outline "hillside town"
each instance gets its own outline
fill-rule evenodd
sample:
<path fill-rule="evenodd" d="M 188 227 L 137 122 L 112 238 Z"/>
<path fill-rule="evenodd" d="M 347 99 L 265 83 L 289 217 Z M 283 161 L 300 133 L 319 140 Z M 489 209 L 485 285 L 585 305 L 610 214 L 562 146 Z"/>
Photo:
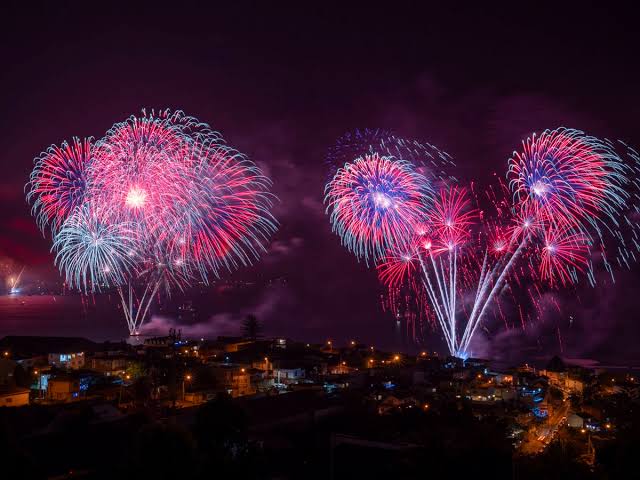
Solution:
<path fill-rule="evenodd" d="M 241 412 L 246 429 L 245 447 L 253 452 L 296 452 L 303 457 L 286 464 L 268 465 L 273 478 L 296 478 L 293 473 L 320 460 L 305 459 L 295 441 L 300 432 L 323 432 L 328 436 L 329 464 L 334 479 L 353 469 L 354 456 L 343 452 L 381 451 L 393 455 L 429 445 L 429 439 L 417 439 L 411 424 L 397 423 L 399 418 L 410 419 L 418 415 L 426 421 L 441 422 L 446 435 L 456 435 L 454 426 L 444 420 L 450 416 L 464 418 L 476 427 L 465 426 L 466 436 L 475 429 L 492 429 L 501 448 L 492 449 L 513 457 L 515 462 L 543 456 L 556 445 L 570 446 L 581 469 L 597 472 L 599 456 L 615 443 L 617 435 L 628 426 L 630 413 L 638 404 L 640 384 L 632 373 L 590 369 L 568 364 L 556 356 L 541 370 L 527 364 L 499 369 L 486 359 L 443 357 L 434 352 L 421 351 L 416 355 L 383 351 L 355 340 L 339 346 L 330 339 L 321 344 L 304 343 L 285 338 L 261 338 L 250 330 L 246 336 L 191 339 L 174 330 L 164 337 L 146 338 L 135 346 L 127 343 L 98 343 L 82 338 L 11 336 L 0 340 L 0 400 L 2 424 L 13 448 L 39 460 L 38 465 L 49 476 L 92 471 L 92 456 L 70 455 L 64 444 L 75 428 L 105 433 L 105 441 L 117 432 L 135 433 L 144 425 L 172 425 L 197 430 L 203 412 L 216 406 L 218 414 L 228 407 Z M 112 443 L 101 447 L 118 450 Z M 371 422 L 383 422 L 377 428 Z"/>

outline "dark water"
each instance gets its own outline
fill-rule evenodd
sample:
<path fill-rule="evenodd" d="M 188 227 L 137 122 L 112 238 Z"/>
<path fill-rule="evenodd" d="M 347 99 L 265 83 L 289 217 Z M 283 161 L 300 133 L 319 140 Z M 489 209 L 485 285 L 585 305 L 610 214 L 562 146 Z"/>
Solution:
<path fill-rule="evenodd" d="M 7 335 L 79 336 L 98 341 L 118 341 L 128 337 L 128 331 L 118 294 L 114 292 L 86 296 L 77 294 L 59 295 L 30 295 L 24 294 L 0 296 L 0 338 Z M 273 296 L 273 290 L 258 288 L 231 288 L 223 286 L 215 288 L 196 290 L 161 298 L 156 298 L 152 303 L 142 329 L 142 335 L 167 335 L 169 328 L 180 328 L 186 336 L 214 338 L 218 335 L 240 335 L 242 318 L 248 313 L 255 313 L 265 322 L 275 315 L 278 302 L 264 302 Z M 190 306 L 188 311 L 179 310 L 186 305 Z M 265 334 L 276 333 L 266 329 Z"/>
<path fill-rule="evenodd" d="M 51 295 L 6 295 L 0 297 L 0 338 L 7 335 L 82 336 L 96 341 L 117 340 L 127 337 L 128 333 L 125 320 L 117 306 L 117 299 L 109 295 L 86 299 L 78 295 L 55 296 Z"/>

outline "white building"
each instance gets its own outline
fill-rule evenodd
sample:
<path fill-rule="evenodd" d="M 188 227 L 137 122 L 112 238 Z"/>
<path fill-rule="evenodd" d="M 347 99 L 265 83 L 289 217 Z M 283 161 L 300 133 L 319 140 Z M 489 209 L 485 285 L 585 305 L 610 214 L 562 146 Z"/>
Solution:
<path fill-rule="evenodd" d="M 305 379 L 305 370 L 302 368 L 275 368 L 273 371 L 274 375 L 274 379 L 276 383 L 286 384 L 291 383 L 297 383 Z"/>
<path fill-rule="evenodd" d="M 567 417 L 567 425 L 572 428 L 577 428 L 581 429 L 584 428 L 584 419 L 580 416 L 576 414 L 572 414 Z"/>

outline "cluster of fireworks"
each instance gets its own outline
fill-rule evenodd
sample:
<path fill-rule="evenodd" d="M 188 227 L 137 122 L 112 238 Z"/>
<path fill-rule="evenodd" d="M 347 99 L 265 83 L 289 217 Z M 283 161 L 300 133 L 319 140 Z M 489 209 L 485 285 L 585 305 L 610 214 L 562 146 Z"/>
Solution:
<path fill-rule="evenodd" d="M 544 289 L 568 286 L 585 277 L 595 284 L 595 263 L 602 264 L 612 274 L 612 263 L 607 252 L 613 247 L 612 259 L 627 267 L 639 249 L 637 211 L 639 169 L 637 153 L 620 143 L 629 162 L 616 152 L 616 145 L 575 130 L 561 128 L 546 131 L 527 139 L 508 162 L 507 181 L 482 192 L 459 186 L 454 178 L 446 173 L 454 166 L 449 156 L 430 145 L 399 139 L 382 131 L 364 131 L 345 136 L 330 150 L 329 159 L 333 176 L 326 186 L 325 201 L 332 226 L 346 248 L 368 264 L 376 265 L 380 280 L 388 287 L 390 303 L 395 304 L 402 297 L 409 302 L 440 327 L 451 355 L 468 356 L 472 339 L 489 311 L 500 306 L 496 301 L 507 290 L 516 298 L 519 288 L 532 297 L 541 295 Z"/>
<path fill-rule="evenodd" d="M 131 335 L 137 334 L 154 298 L 163 288 L 168 293 L 175 287 L 182 289 L 196 282 L 206 283 L 226 272 L 256 261 L 278 224 L 270 212 L 273 198 L 269 191 L 271 183 L 254 163 L 226 144 L 221 136 L 207 125 L 179 111 L 145 112 L 116 124 L 99 140 L 77 138 L 49 148 L 38 157 L 28 185 L 27 198 L 41 230 L 51 232 L 56 264 L 64 275 L 68 285 L 85 293 L 111 288 L 117 288 Z"/>

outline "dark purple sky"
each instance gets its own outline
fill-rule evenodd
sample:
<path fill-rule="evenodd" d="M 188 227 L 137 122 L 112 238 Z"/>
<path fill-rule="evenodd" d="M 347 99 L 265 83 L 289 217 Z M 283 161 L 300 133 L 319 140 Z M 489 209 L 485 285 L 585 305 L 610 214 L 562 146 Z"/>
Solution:
<path fill-rule="evenodd" d="M 582 129 L 594 135 L 621 138 L 639 147 L 638 119 L 640 112 L 637 15 L 624 9 L 543 7 L 533 5 L 516 12 L 485 5 L 468 11 L 425 2 L 347 7 L 340 4 L 241 7 L 211 2 L 198 7 L 173 2 L 166 8 L 150 2 L 146 7 L 114 2 L 100 4 L 52 2 L 46 7 L 30 7 L 17 2 L 2 7 L 0 35 L 1 72 L 0 133 L 2 170 L 0 224 L 0 255 L 18 265 L 27 264 L 26 277 L 56 277 L 47 239 L 40 237 L 22 196 L 34 156 L 49 145 L 74 136 L 101 136 L 112 124 L 145 107 L 182 109 L 220 130 L 230 144 L 247 154 L 269 173 L 281 202 L 275 212 L 282 225 L 264 262 L 235 276 L 263 283 L 274 277 L 286 277 L 286 285 L 248 290 L 231 302 L 212 294 L 205 315 L 212 318 L 194 330 L 204 333 L 212 325 L 229 329 L 238 315 L 254 310 L 263 318 L 268 332 L 312 340 L 356 338 L 389 345 L 393 336 L 392 323 L 378 307 L 379 288 L 374 274 L 341 247 L 339 239 L 332 234 L 322 206 L 324 180 L 323 159 L 327 147 L 345 131 L 367 127 L 391 129 L 399 135 L 427 140 L 454 155 L 460 178 L 488 181 L 493 174 L 504 175 L 508 156 L 529 133 L 562 125 Z M 531 355 L 557 353 L 559 330 L 565 355 L 615 361 L 635 360 L 639 304 L 637 271 L 619 274 L 616 286 L 578 289 L 588 304 L 563 299 L 565 310 L 524 331 L 506 331 L 489 321 L 487 338 L 479 338 L 478 352 L 505 357 L 526 352 Z M 442 347 L 436 331 L 426 343 L 431 348 Z"/>

